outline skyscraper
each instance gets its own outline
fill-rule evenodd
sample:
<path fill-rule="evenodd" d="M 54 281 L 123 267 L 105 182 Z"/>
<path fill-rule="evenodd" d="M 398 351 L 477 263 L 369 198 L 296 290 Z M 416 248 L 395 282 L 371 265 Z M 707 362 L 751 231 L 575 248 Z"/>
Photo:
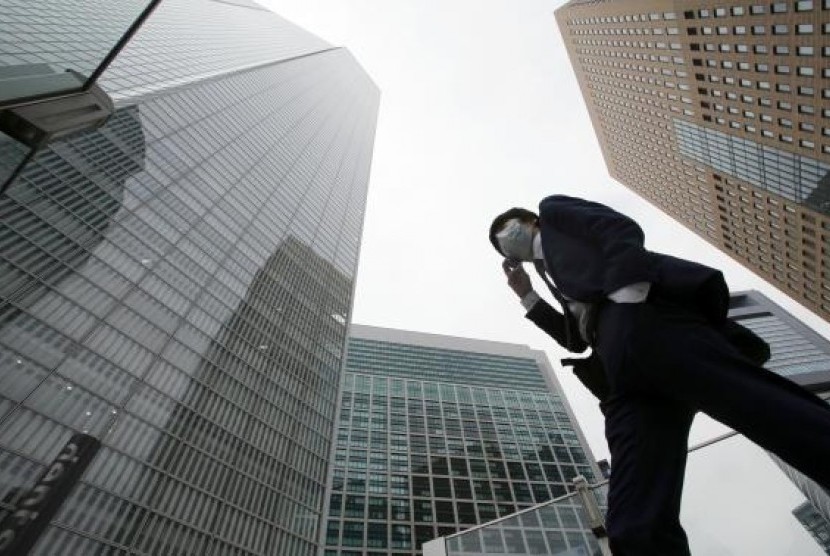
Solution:
<path fill-rule="evenodd" d="M 830 522 L 817 512 L 810 502 L 805 502 L 793 510 L 793 515 L 804 527 L 816 541 L 826 554 L 830 554 Z"/>
<path fill-rule="evenodd" d="M 114 102 L 116 111 L 104 127 L 54 142 L 31 161 L 0 198 L 0 495 L 0 510 L 12 510 L 7 493 L 29 488 L 74 432 L 85 432 L 102 440 L 100 451 L 34 549 L 34 554 L 316 554 L 339 381 L 361 232 L 379 92 L 348 51 L 333 47 L 247 0 L 165 0 L 98 81 Z M 8 17 L 30 17 L 33 34 L 54 23 L 29 2 Z M 66 18 L 66 35 L 77 37 L 89 20 Z M 17 53 L 21 64 L 40 55 L 30 46 L 28 57 Z"/>
<path fill-rule="evenodd" d="M 732 292 L 730 298 L 729 317 L 754 331 L 770 345 L 771 359 L 764 365 L 769 369 L 815 392 L 830 392 L 830 341 L 821 336 L 757 290 Z"/>
<path fill-rule="evenodd" d="M 729 314 L 730 318 L 751 329 L 769 343 L 773 355 L 765 367 L 825 397 L 830 393 L 830 342 L 799 321 L 782 308 L 757 291 L 749 290 L 731 294 Z M 818 484 L 777 457 L 770 453 L 773 460 L 808 500 L 812 508 L 823 520 L 830 522 L 830 494 Z"/>
<path fill-rule="evenodd" d="M 524 346 L 371 327 L 352 325 L 348 344 L 345 376 L 341 402 L 323 542 L 326 556 L 418 554 L 423 542 L 524 509 L 566 493 L 567 484 L 579 473 L 594 481 L 602 477 L 544 354 Z M 538 528 L 526 540 L 518 528 L 507 531 L 506 543 L 529 543 L 537 553 L 560 553 L 571 547 L 596 544 L 575 506 L 563 506 L 544 531 Z"/>
<path fill-rule="evenodd" d="M 830 316 L 830 255 L 822 246 L 830 242 L 830 73 L 824 62 L 830 54 L 830 2 L 807 0 L 780 2 L 713 4 L 709 2 L 654 0 L 645 2 L 572 0 L 555 12 L 557 21 L 611 176 L 648 200 L 827 320 Z"/>

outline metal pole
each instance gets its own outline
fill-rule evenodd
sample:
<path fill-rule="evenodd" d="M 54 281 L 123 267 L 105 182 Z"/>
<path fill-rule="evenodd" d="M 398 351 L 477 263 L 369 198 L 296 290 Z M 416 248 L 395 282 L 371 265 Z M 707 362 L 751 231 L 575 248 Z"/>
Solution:
<path fill-rule="evenodd" d="M 596 499 L 585 477 L 581 475 L 579 475 L 573 479 L 573 484 L 588 518 L 590 528 L 597 539 L 601 552 L 603 556 L 612 556 L 608 542 L 607 533 L 602 514 Z"/>

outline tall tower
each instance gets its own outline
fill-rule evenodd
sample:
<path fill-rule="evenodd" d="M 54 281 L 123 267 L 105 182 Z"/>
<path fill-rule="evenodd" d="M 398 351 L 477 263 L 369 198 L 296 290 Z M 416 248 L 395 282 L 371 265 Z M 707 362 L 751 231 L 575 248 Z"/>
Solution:
<path fill-rule="evenodd" d="M 818 334 L 788 312 L 761 293 L 754 290 L 734 292 L 730 295 L 729 317 L 754 331 L 770 345 L 771 359 L 766 363 L 765 367 L 815 392 L 830 392 L 830 341 Z"/>
<path fill-rule="evenodd" d="M 760 292 L 750 290 L 731 294 L 729 317 L 754 331 L 770 345 L 772 357 L 765 367 L 783 376 L 826 398 L 830 397 L 830 341 L 820 336 Z M 800 508 L 800 512 L 794 512 L 803 523 L 802 517 L 815 514 L 825 523 L 830 522 L 830 493 L 811 479 L 770 453 L 773 460 L 808 500 L 811 510 Z"/>
<path fill-rule="evenodd" d="M 33 554 L 316 555 L 337 397 L 363 219 L 379 92 L 352 56 L 246 0 L 164 0 L 99 80 L 100 87 L 114 100 L 115 113 L 104 127 L 52 143 L 27 165 L 0 198 L 0 501 L 2 511 L 12 510 L 7 493 L 29 488 L 73 433 L 86 432 L 102 441 L 101 449 L 35 547 Z M 20 4 L 13 17 L 31 16 L 35 29 L 40 21 L 36 5 Z M 66 17 L 67 36 L 79 33 L 80 22 Z"/>
<path fill-rule="evenodd" d="M 720 5 L 699 1 L 604 1 L 572 0 L 555 12 L 557 21 L 611 176 L 656 205 L 683 224 L 826 319 L 830 318 L 830 256 L 822 246 L 830 243 L 830 73 L 824 62 L 830 54 L 826 38 L 830 28 L 830 2 L 815 0 Z"/>
<path fill-rule="evenodd" d="M 567 493 L 567 484 L 579 473 L 594 482 L 602 477 L 544 353 L 523 346 L 371 327 L 351 325 L 326 518 L 322 542 L 326 556 L 352 553 L 410 555 L 419 554 L 423 542 L 502 517 Z M 528 533 L 518 526 L 507 531 L 505 540 L 488 538 L 488 550 L 512 552 L 519 545 L 532 547 L 532 553 L 554 554 L 595 543 L 586 523 L 581 522 L 576 506 L 564 505 L 543 526 Z"/>
<path fill-rule="evenodd" d="M 809 502 L 805 502 L 793 510 L 793 515 L 804 527 L 807 531 L 816 541 L 826 554 L 830 554 L 830 521 L 821 516 Z"/>

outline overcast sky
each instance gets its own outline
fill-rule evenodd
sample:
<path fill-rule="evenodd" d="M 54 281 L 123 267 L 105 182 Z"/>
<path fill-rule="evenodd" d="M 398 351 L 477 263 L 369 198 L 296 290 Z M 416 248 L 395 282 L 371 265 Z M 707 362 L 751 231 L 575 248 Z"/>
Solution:
<path fill-rule="evenodd" d="M 382 95 L 353 315 L 355 323 L 524 344 L 547 351 L 597 459 L 607 457 L 601 416 L 594 400 L 572 376 L 557 366 L 562 353 L 523 316 L 523 310 L 501 274 L 500 260 L 486 239 L 489 223 L 496 214 L 514 205 L 535 209 L 540 199 L 555 192 L 601 201 L 637 219 L 645 229 L 647 248 L 693 259 L 723 269 L 732 290 L 758 289 L 826 336 L 830 336 L 828 325 L 609 177 L 552 13 L 563 1 L 520 0 L 258 0 L 269 8 L 335 45 L 348 47 L 380 87 Z M 823 554 L 790 513 L 804 499 L 762 451 L 742 438 L 734 438 L 690 455 L 682 516 L 695 555 L 811 556 Z M 692 443 L 708 439 L 726 430 L 699 416 L 692 433 Z"/>

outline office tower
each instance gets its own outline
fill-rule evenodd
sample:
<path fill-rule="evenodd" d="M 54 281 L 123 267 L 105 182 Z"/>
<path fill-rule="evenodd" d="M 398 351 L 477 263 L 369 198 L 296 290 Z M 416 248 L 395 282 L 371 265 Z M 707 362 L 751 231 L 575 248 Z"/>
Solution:
<path fill-rule="evenodd" d="M 34 547 L 33 554 L 316 555 L 338 390 L 362 224 L 379 92 L 348 51 L 333 47 L 249 1 L 164 0 L 97 82 L 114 102 L 115 112 L 105 126 L 53 142 L 30 161 L 0 198 L 0 507 L 7 514 L 16 493 L 29 488 L 75 432 L 99 438 L 101 449 Z M 18 26 L 28 14 L 32 26 L 47 34 L 59 23 L 67 26 L 66 36 L 81 36 L 95 19 L 41 18 L 36 3 L 20 3 L 13 15 Z M 117 12 L 117 3 L 108 5 L 101 18 Z"/>
<path fill-rule="evenodd" d="M 827 320 L 830 316 L 830 256 L 823 247 L 830 239 L 830 73 L 825 62 L 830 54 L 830 2 L 823 0 L 716 4 L 699 1 L 603 1 L 571 0 L 555 14 L 610 175 Z"/>
<path fill-rule="evenodd" d="M 792 512 L 794 516 L 804 527 L 816 541 L 826 554 L 830 554 L 830 522 L 819 514 L 815 509 L 810 502 L 805 502 L 797 507 Z"/>
<path fill-rule="evenodd" d="M 729 317 L 750 329 L 770 344 L 771 359 L 764 365 L 769 369 L 815 392 L 830 391 L 830 341 L 818 334 L 781 307 L 756 290 L 733 292 L 730 297 Z"/>
<path fill-rule="evenodd" d="M 753 290 L 732 293 L 730 301 L 729 317 L 751 329 L 770 345 L 772 355 L 765 367 L 825 397 L 830 393 L 830 341 L 819 335 L 761 293 Z M 808 500 L 814 510 L 824 519 L 830 521 L 830 493 L 773 454 L 768 453 L 773 460 Z"/>
<path fill-rule="evenodd" d="M 579 473 L 593 482 L 602 478 L 544 353 L 516 345 L 363 326 L 351 325 L 325 526 L 321 534 L 326 556 L 418 554 L 423 543 L 566 494 L 569 482 Z M 505 542 L 530 543 L 542 553 L 561 553 L 572 547 L 595 543 L 588 527 L 581 522 L 574 505 L 560 509 L 558 522 L 549 524 L 546 537 L 537 528 L 534 539 L 524 539 L 517 529 Z"/>
<path fill-rule="evenodd" d="M 802 493 L 810 504 L 814 511 L 830 524 L 830 492 L 823 488 L 817 483 L 784 462 L 774 454 L 769 455 L 777 465 L 781 468 L 784 473 Z"/>

